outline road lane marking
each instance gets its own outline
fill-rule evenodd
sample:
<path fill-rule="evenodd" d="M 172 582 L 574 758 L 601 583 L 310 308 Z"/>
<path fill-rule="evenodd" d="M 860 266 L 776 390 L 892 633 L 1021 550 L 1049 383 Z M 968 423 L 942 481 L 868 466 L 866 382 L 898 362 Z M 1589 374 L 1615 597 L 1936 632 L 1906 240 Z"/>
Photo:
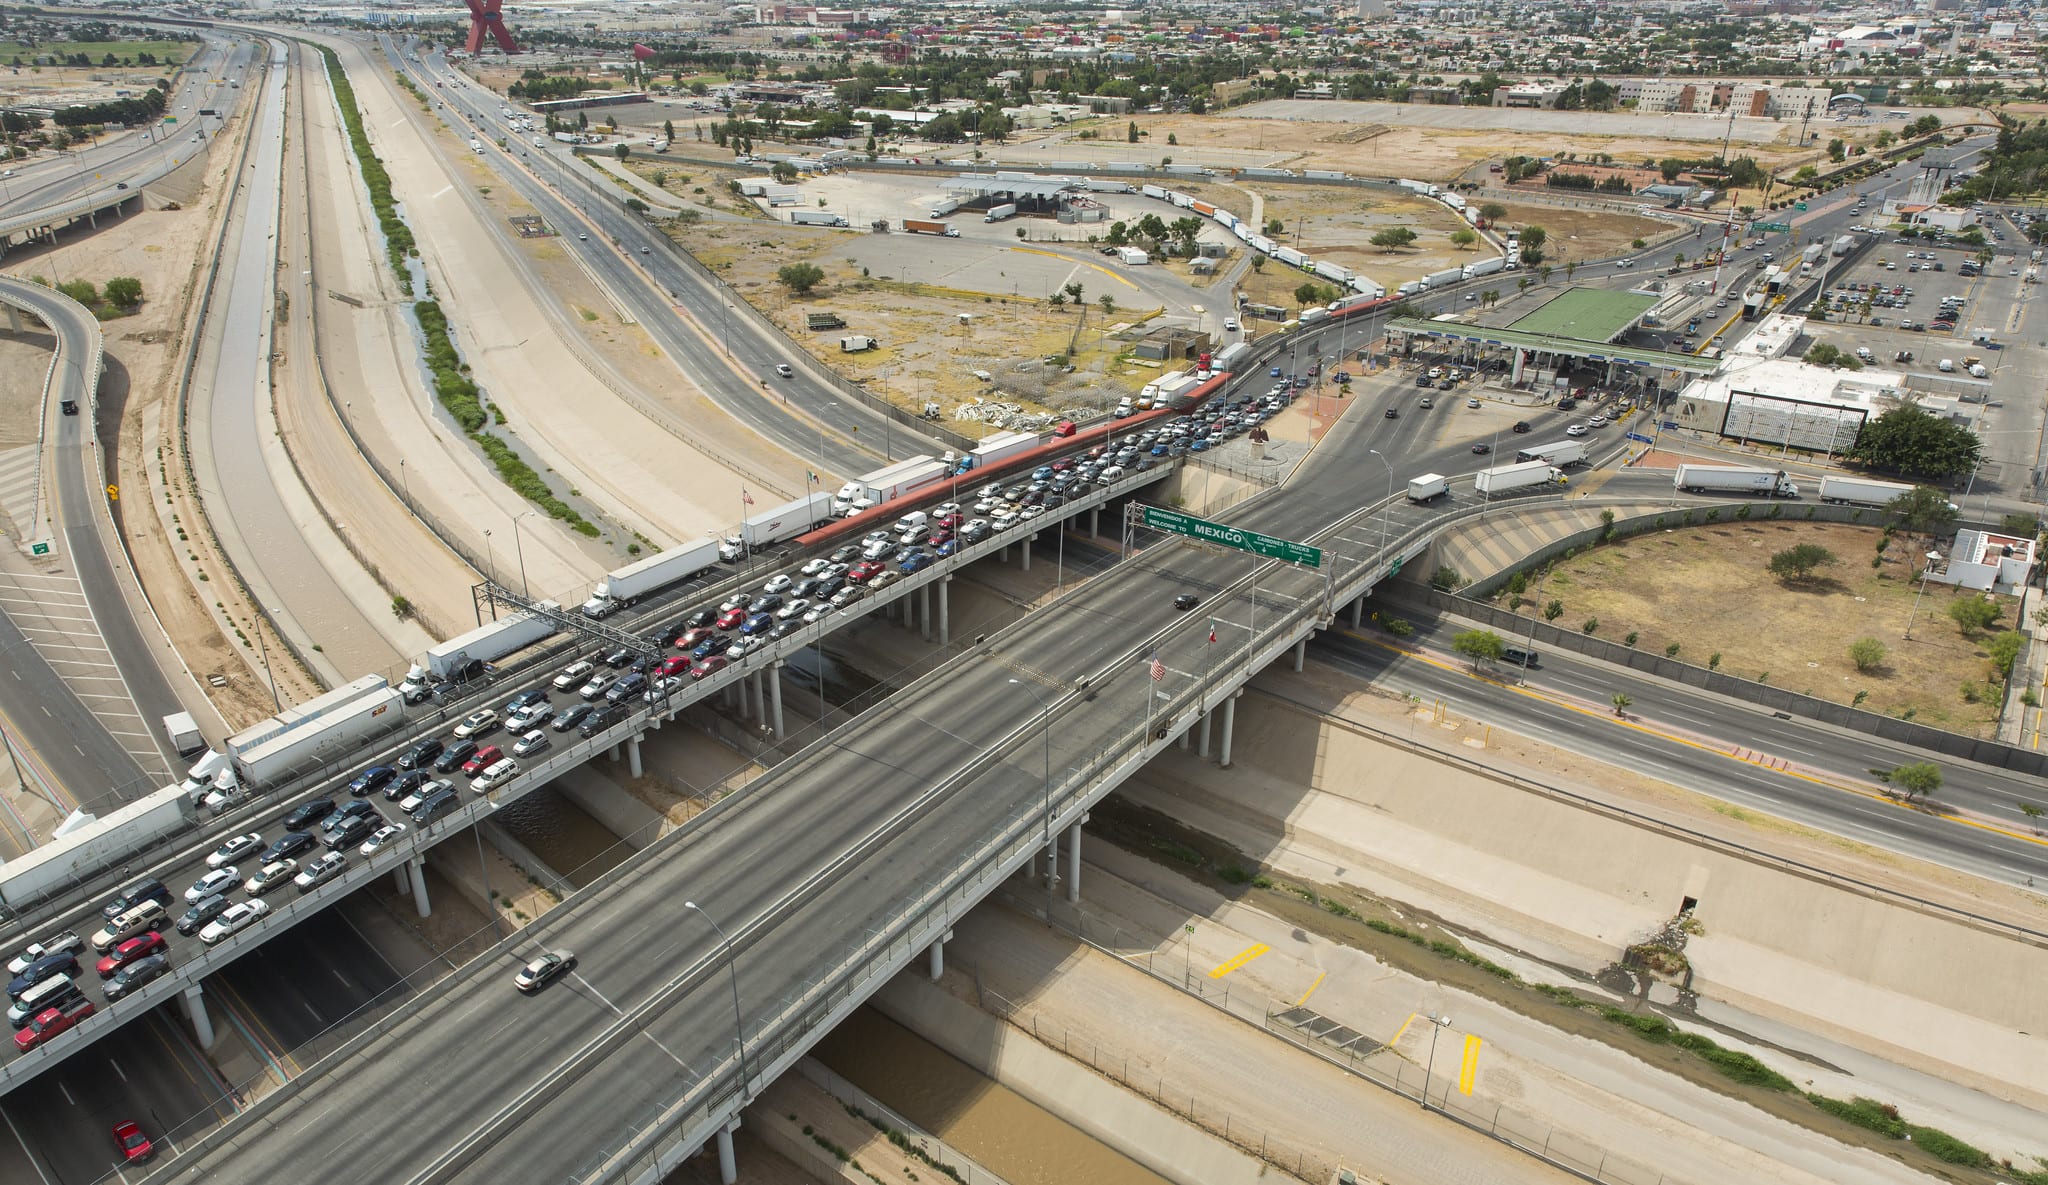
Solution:
<path fill-rule="evenodd" d="M 1611 711 L 1572 702 L 1538 690 L 1517 686 L 1479 674 L 1461 662 L 1445 662 L 1426 652 L 1412 650 L 1346 629 L 1338 631 L 1341 635 L 1367 645 L 1378 647 L 1469 679 L 1491 685 L 1614 726 L 1621 727 L 1724 759 L 1748 765 L 1753 764 L 1736 755 L 1738 751 L 1661 730 L 1641 722 L 1616 718 Z M 1876 806 L 1922 815 L 2048 848 L 2048 836 L 2031 835 L 1997 823 L 1969 818 L 1930 804 L 1897 800 L 1876 790 L 1795 769 L 1758 766 L 1771 773 L 1857 796 Z"/>
<path fill-rule="evenodd" d="M 1295 1003 L 1295 1007 L 1301 1007 L 1317 991 L 1328 974 L 1324 971 L 1319 973 L 1311 985 Z"/>
<path fill-rule="evenodd" d="M 1209 971 L 1208 976 L 1212 979 L 1219 979 L 1239 969 L 1251 961 L 1268 952 L 1271 948 L 1262 943 L 1256 943 Z"/>
<path fill-rule="evenodd" d="M 0 1108 L 0 1118 L 5 1118 L 10 1131 L 24 1152 L 25 1156 L 36 1170 L 39 1178 L 45 1185 L 54 1185 L 49 1176 L 43 1169 L 40 1162 L 21 1134 L 19 1128 L 15 1126 L 5 1108 Z"/>
<path fill-rule="evenodd" d="M 1419 1014 L 1411 1012 L 1388 1043 L 1388 1047 L 1392 1049 L 1398 1049 L 1399 1044 Z"/>
<path fill-rule="evenodd" d="M 1463 1059 L 1457 1086 L 1462 1094 L 1469 1096 L 1473 1093 L 1479 1053 L 1482 1043 L 1479 1037 L 1468 1034 L 1465 1038 Z"/>
<path fill-rule="evenodd" d="M 108 1064 L 114 1071 L 124 1084 L 129 1080 L 117 1062 L 112 1059 L 108 1059 Z"/>
<path fill-rule="evenodd" d="M 153 1023 L 146 1026 L 164 1047 L 172 1062 L 193 1086 L 199 1086 L 198 1081 L 192 1074 L 184 1058 L 180 1056 L 178 1050 L 172 1045 L 159 1026 Z"/>

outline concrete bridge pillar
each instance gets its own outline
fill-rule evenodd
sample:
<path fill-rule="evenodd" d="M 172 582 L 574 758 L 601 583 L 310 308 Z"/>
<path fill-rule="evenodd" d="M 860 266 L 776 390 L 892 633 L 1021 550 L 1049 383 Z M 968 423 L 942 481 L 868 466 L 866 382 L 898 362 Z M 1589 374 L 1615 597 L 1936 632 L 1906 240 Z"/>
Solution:
<path fill-rule="evenodd" d="M 621 755 L 620 746 L 617 742 L 613 742 L 609 747 L 607 751 L 607 759 L 615 763 L 619 760 Z"/>
<path fill-rule="evenodd" d="M 204 1004 L 201 985 L 194 983 L 184 988 L 180 996 L 182 1008 L 194 1032 L 195 1039 L 202 1048 L 210 1048 L 214 1041 L 214 1033 Z"/>
<path fill-rule="evenodd" d="M 1361 596 L 1352 603 L 1350 610 L 1351 627 L 1355 630 L 1361 628 L 1365 597 Z"/>
<path fill-rule="evenodd" d="M 954 936 L 950 928 L 934 940 L 928 949 L 929 967 L 928 967 L 930 978 L 936 981 L 942 978 L 944 969 L 943 954 L 943 944 Z"/>
<path fill-rule="evenodd" d="M 783 692 L 780 672 L 785 664 L 780 659 L 772 664 L 768 673 L 772 704 L 772 724 L 774 736 L 779 740 L 785 736 Z"/>
<path fill-rule="evenodd" d="M 1036 536 L 1035 534 L 1020 540 L 1020 553 L 1021 557 L 1020 570 L 1026 572 L 1030 571 L 1031 561 L 1031 545 Z"/>
<path fill-rule="evenodd" d="M 938 641 L 941 646 L 950 645 L 949 600 L 949 586 L 953 577 L 949 574 L 941 577 L 937 583 L 938 591 Z"/>
<path fill-rule="evenodd" d="M 1091 507 L 1089 511 L 1090 517 L 1089 533 L 1091 538 L 1100 538 L 1099 521 L 1101 507 L 1099 504 Z"/>
<path fill-rule="evenodd" d="M 1078 903 L 1080 892 L 1081 845 L 1083 824 L 1088 820 L 1085 815 L 1070 827 L 1068 837 L 1068 860 L 1069 874 L 1067 886 L 1067 897 L 1070 903 Z"/>
<path fill-rule="evenodd" d="M 394 880 L 393 885 L 394 891 L 401 893 L 409 892 L 408 876 L 405 865 L 401 864 L 393 868 L 392 872 Z"/>
<path fill-rule="evenodd" d="M 1234 713 L 1235 703 L 1243 691 L 1237 691 L 1225 700 L 1222 706 L 1223 716 L 1219 755 L 1219 768 L 1228 768 L 1231 764 L 1231 754 L 1234 730 Z"/>
<path fill-rule="evenodd" d="M 5 308 L 7 321 L 10 332 L 18 334 L 24 329 L 19 310 L 8 304 Z"/>
<path fill-rule="evenodd" d="M 1190 748 L 1192 727 L 1183 727 L 1176 738 L 1176 743 L 1184 752 Z"/>
<path fill-rule="evenodd" d="M 406 865 L 417 913 L 420 918 L 430 917 L 431 905 L 424 879 L 424 857 L 414 857 Z"/>
<path fill-rule="evenodd" d="M 1198 756 L 1205 759 L 1209 756 L 1213 710 L 1203 712 L 1200 722 Z"/>
<path fill-rule="evenodd" d="M 928 583 L 918 589 L 920 633 L 923 640 L 929 642 L 932 638 L 932 586 Z"/>
<path fill-rule="evenodd" d="M 735 1117 L 728 1126 L 722 1128 L 716 1133 L 715 1142 L 719 1168 L 720 1179 L 723 1185 L 736 1185 L 737 1179 L 736 1159 L 733 1141 L 733 1132 L 737 1130 L 741 1121 Z"/>
<path fill-rule="evenodd" d="M 1304 666 L 1306 644 L 1307 638 L 1305 637 L 1294 645 L 1292 665 L 1294 671 L 1298 673 L 1302 671 Z"/>
<path fill-rule="evenodd" d="M 630 777 L 637 778 L 642 777 L 643 769 L 640 737 L 634 737 L 625 742 Z"/>

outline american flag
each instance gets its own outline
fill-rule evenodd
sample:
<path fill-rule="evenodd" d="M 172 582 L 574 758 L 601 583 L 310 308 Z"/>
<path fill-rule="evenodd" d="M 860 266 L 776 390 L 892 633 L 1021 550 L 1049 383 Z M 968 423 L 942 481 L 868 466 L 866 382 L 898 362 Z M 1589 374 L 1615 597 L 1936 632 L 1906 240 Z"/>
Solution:
<path fill-rule="evenodd" d="M 1149 671 L 1151 680 L 1155 682 L 1162 681 L 1166 674 L 1167 669 L 1163 663 L 1155 654 L 1150 661 Z"/>
<path fill-rule="evenodd" d="M 748 505 L 754 504 L 754 500 L 744 487 L 742 492 L 743 498 L 743 504 Z"/>

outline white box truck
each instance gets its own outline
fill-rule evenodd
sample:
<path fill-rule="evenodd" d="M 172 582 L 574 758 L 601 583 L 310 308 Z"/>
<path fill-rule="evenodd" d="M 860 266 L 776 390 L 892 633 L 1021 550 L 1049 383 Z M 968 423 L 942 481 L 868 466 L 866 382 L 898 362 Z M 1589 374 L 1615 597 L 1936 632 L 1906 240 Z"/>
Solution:
<path fill-rule="evenodd" d="M 852 353 L 869 351 L 876 348 L 878 344 L 877 340 L 872 337 L 864 335 L 850 335 L 842 337 L 839 341 L 839 347 L 842 352 Z"/>
<path fill-rule="evenodd" d="M 827 211 L 817 210 L 798 210 L 791 213 L 791 222 L 795 224 L 825 227 L 848 227 L 848 222 L 844 217 Z"/>
<path fill-rule="evenodd" d="M 180 756 L 189 756 L 206 748 L 206 742 L 198 727 L 196 720 L 190 713 L 183 711 L 163 716 L 163 725 L 167 736 Z"/>
<path fill-rule="evenodd" d="M 1562 471 L 1547 462 L 1538 460 L 1491 468 L 1478 473 L 1475 480 L 1475 489 L 1482 495 L 1494 495 L 1546 485 L 1564 485 L 1568 481 Z"/>
<path fill-rule="evenodd" d="M 1878 507 L 1883 507 L 1899 496 L 1910 492 L 1915 488 L 1911 484 L 1864 478 L 1830 475 L 1822 478 L 1818 492 L 1819 500 L 1823 502 Z"/>
<path fill-rule="evenodd" d="M 1395 184 L 1428 197 L 1438 197 L 1441 193 L 1440 188 L 1434 184 L 1412 179 L 1396 179 Z"/>
<path fill-rule="evenodd" d="M 819 492 L 792 501 L 744 520 L 737 534 L 727 536 L 718 546 L 719 558 L 727 560 L 741 559 L 751 550 L 794 538 L 828 522 L 831 518 L 832 495 Z"/>
<path fill-rule="evenodd" d="M 1015 203 L 1005 203 L 994 206 L 986 212 L 983 219 L 984 223 L 995 223 L 1014 216 L 1019 212 Z"/>
<path fill-rule="evenodd" d="M 1496 256 L 1463 266 L 1462 273 L 1463 279 L 1472 279 L 1504 271 L 1506 267 L 1505 257 Z"/>
<path fill-rule="evenodd" d="M 1585 462 L 1590 450 L 1586 442 L 1575 439 L 1567 439 L 1554 443 L 1534 445 L 1516 450 L 1516 461 L 1523 462 L 1542 460 L 1560 468 Z"/>
<path fill-rule="evenodd" d="M 1315 261 L 1311 270 L 1319 277 L 1347 286 L 1356 278 L 1357 273 L 1352 269 L 1330 261 Z"/>
<path fill-rule="evenodd" d="M 852 515 L 889 501 L 951 475 L 952 469 L 943 462 L 928 456 L 919 456 L 898 462 L 846 483 L 831 500 L 828 509 L 835 517 Z"/>
<path fill-rule="evenodd" d="M 433 682 L 467 679 L 481 672 L 482 664 L 493 662 L 553 635 L 558 627 L 549 617 L 529 611 L 522 610 L 431 647 L 410 669 L 399 690 L 408 704 L 424 700 Z M 551 610 L 559 612 L 559 606 L 552 602 L 541 602 Z"/>
<path fill-rule="evenodd" d="M 1799 496 L 1798 486 L 1787 478 L 1783 471 L 1764 468 L 1692 465 L 1681 464 L 1674 473 L 1674 487 L 1679 490 L 1697 493 L 1733 493 L 1795 498 Z"/>
<path fill-rule="evenodd" d="M 959 237 L 959 231 L 946 223 L 932 219 L 918 219 L 904 218 L 901 223 L 905 232 L 936 235 L 944 237 Z"/>
<path fill-rule="evenodd" d="M 1443 270 L 1424 277 L 1424 281 L 1431 291 L 1441 287 L 1461 281 L 1464 277 L 1464 269 L 1460 267 Z"/>
<path fill-rule="evenodd" d="M 241 787 L 259 789 L 277 785 L 297 775 L 314 772 L 319 767 L 344 760 L 363 747 L 368 739 L 392 731 L 404 721 L 403 704 L 398 690 L 388 687 L 351 701 L 345 706 L 303 726 L 286 731 L 250 749 L 233 753 L 233 776 Z"/>
<path fill-rule="evenodd" d="M 692 578 L 714 566 L 720 557 L 717 540 L 702 540 L 661 552 L 609 573 L 594 586 L 591 596 L 582 607 L 584 616 L 599 619 L 650 594 Z"/>
<path fill-rule="evenodd" d="M 978 470 L 1036 449 L 1042 444 L 1040 437 L 1034 433 L 1015 431 L 1004 431 L 988 437 L 970 453 L 970 470 Z"/>
<path fill-rule="evenodd" d="M 1446 494 L 1449 488 L 1448 478 L 1440 474 L 1430 473 L 1409 479 L 1407 494 L 1410 501 L 1416 503 L 1425 503 Z"/>
<path fill-rule="evenodd" d="M 1857 237 L 1845 234 L 1837 237 L 1834 241 L 1832 247 L 1832 254 L 1837 257 L 1844 256 L 1854 251 L 1857 245 Z"/>

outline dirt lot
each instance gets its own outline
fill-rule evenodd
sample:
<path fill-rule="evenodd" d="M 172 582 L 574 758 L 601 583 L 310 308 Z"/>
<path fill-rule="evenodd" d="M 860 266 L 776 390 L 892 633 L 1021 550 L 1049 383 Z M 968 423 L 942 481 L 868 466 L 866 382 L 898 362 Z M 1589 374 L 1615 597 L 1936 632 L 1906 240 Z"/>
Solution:
<path fill-rule="evenodd" d="M 1278 168 L 1339 170 L 1362 177 L 1402 176 L 1435 181 L 1451 180 L 1480 162 L 1515 154 L 1560 156 L 1569 151 L 1582 157 L 1604 153 L 1626 160 L 1711 155 L 1713 150 L 1694 140 L 1667 140 L 1633 136 L 1532 134 L 1497 128 L 1462 129 L 1390 126 L 1380 133 L 1361 135 L 1357 125 L 1230 117 L 1171 115 L 1136 119 L 1150 146 L 1165 146 L 1169 134 L 1188 149 L 1240 149 L 1257 146 L 1269 150 Z M 1796 164 L 1816 154 L 1796 150 L 1789 142 L 1798 128 L 1788 123 L 1779 143 L 1744 145 L 1742 151 L 1767 167 Z"/>
<path fill-rule="evenodd" d="M 846 234 L 781 224 L 716 221 L 669 228 L 671 236 L 825 364 L 912 412 L 934 399 L 951 426 L 976 437 L 997 430 L 994 426 L 953 417 L 956 408 L 983 400 L 1016 401 L 1028 412 L 1051 412 L 1113 404 L 1116 396 L 1135 391 L 1160 372 L 1156 363 L 1135 363 L 1122 356 L 1128 343 L 1113 335 L 1128 317 L 1102 309 L 1096 293 L 1083 290 L 1088 303 L 1085 320 L 1070 305 L 1052 306 L 1046 299 L 866 276 L 845 257 Z M 806 297 L 793 296 L 775 280 L 781 266 L 804 259 L 822 268 L 826 279 Z M 882 343 L 877 349 L 855 354 L 840 353 L 837 342 L 844 333 L 868 334 Z M 835 313 L 847 322 L 846 329 L 809 330 L 806 313 Z M 1042 363 L 1072 349 L 1070 374 Z M 976 369 L 990 374 L 991 382 L 977 378 Z"/>
<path fill-rule="evenodd" d="M 1844 703 L 1867 690 L 1864 708 L 1912 717 L 1946 729 L 1989 736 L 1996 723 L 1997 692 L 1983 645 L 1989 634 L 1965 638 L 1947 612 L 1954 599 L 1978 595 L 1930 583 L 1910 640 L 1902 638 L 1920 586 L 1913 580 L 1922 540 L 1901 535 L 1890 538 L 1880 568 L 1870 567 L 1881 532 L 1873 528 L 1754 520 L 1646 535 L 1597 548 L 1556 566 L 1536 600 L 1564 605 L 1556 624 L 1569 627 L 1597 618 L 1597 636 L 1617 641 L 1636 631 L 1638 648 L 1660 653 L 1677 641 L 1681 660 L 1705 662 L 1718 651 L 1720 670 Z M 1772 554 L 1800 543 L 1816 543 L 1831 550 L 1838 560 L 1805 587 L 1786 586 L 1764 570 Z M 1851 643 L 1866 637 L 1881 641 L 1887 654 L 1876 670 L 1860 674 L 1847 655 Z M 2009 628 L 2016 601 L 1998 597 Z M 1967 686 L 1982 696 L 1973 704 L 1961 692 Z M 1519 611 L 1532 614 L 1543 607 L 1532 602 Z"/>

